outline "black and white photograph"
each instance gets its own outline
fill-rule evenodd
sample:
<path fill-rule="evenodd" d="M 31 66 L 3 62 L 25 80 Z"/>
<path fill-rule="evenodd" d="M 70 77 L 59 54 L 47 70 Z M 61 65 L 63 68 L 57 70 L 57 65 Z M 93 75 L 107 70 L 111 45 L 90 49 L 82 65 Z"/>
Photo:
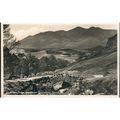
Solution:
<path fill-rule="evenodd" d="M 120 120 L 120 47 L 120 13 L 119 15 L 120 7 L 120 0 L 67 0 L 1 0 L 0 3 L 0 45 L 1 49 L 0 54 L 1 65 L 0 94 L 0 119 L 3 120 L 43 120 Z"/>
<path fill-rule="evenodd" d="M 3 24 L 3 74 L 4 72 L 3 81 L 3 95 L 94 95 L 118 95 L 117 86 L 117 28 L 117 24 L 99 24 Z"/>

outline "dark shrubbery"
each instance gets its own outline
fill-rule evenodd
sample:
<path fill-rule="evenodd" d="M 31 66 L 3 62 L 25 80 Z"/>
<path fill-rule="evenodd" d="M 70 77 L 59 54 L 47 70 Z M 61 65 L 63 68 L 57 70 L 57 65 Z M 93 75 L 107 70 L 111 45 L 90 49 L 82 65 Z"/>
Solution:
<path fill-rule="evenodd" d="M 51 57 L 47 57 L 45 56 L 40 59 L 39 67 L 40 71 L 54 71 L 54 70 L 66 67 L 69 63 L 68 61 L 60 59 L 55 59 L 57 58 L 53 55 L 49 56 Z"/>
<path fill-rule="evenodd" d="M 12 54 L 10 54 L 10 52 L 8 48 L 6 47 L 4 47 L 4 68 L 5 78 L 7 76 L 6 80 L 7 79 L 9 79 L 9 77 L 16 75 L 17 75 L 15 72 L 16 70 L 19 70 L 19 62 L 20 62 L 16 55 Z M 18 72 L 19 71 L 17 71 L 17 72 Z M 7 75 L 6 76 L 6 74 L 7 74 Z"/>

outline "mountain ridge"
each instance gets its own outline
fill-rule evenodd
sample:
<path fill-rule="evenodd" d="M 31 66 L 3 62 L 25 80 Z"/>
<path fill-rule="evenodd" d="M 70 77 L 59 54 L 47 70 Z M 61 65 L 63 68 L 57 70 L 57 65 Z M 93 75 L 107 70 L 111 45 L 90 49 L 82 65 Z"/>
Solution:
<path fill-rule="evenodd" d="M 40 48 L 44 49 L 49 48 L 70 48 L 74 49 L 75 48 L 82 49 L 91 48 L 100 45 L 105 46 L 108 38 L 111 37 L 116 34 L 116 30 L 109 30 L 103 29 L 96 27 L 84 28 L 80 27 L 76 27 L 72 29 L 67 31 L 63 30 L 55 31 L 50 31 L 39 33 L 35 35 L 31 36 L 29 36 L 20 41 L 20 47 L 25 48 L 34 48 L 38 49 Z"/>

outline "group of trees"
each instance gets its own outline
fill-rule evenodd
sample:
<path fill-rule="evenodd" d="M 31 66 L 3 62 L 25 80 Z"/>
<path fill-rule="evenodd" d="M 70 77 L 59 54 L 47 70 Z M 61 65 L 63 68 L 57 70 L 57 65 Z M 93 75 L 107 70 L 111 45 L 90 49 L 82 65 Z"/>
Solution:
<path fill-rule="evenodd" d="M 7 48 L 8 47 L 4 48 L 4 71 L 5 75 L 8 75 L 8 78 L 5 79 L 12 79 L 14 77 L 25 77 L 25 76 L 27 77 L 31 75 L 35 75 L 40 72 L 49 71 L 53 71 L 60 68 L 66 67 L 69 63 L 68 61 L 60 59 L 56 59 L 56 57 L 52 55 L 48 57 L 45 56 L 40 59 L 39 59 L 34 56 L 33 56 L 30 54 L 24 55 L 26 54 L 22 54 L 14 55 L 16 54 L 11 54 L 9 49 Z"/>
<path fill-rule="evenodd" d="M 41 71 L 53 71 L 57 69 L 66 67 L 69 63 L 67 60 L 59 59 L 55 59 L 57 58 L 53 55 L 52 55 L 49 57 L 45 56 L 40 59 L 39 66 L 41 67 L 39 67 Z"/>

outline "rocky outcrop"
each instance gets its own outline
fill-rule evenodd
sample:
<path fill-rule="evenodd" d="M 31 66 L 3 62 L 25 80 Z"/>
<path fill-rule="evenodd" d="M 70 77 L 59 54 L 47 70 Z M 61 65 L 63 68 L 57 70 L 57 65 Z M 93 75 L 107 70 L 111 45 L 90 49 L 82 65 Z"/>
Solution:
<path fill-rule="evenodd" d="M 61 82 L 58 82 L 53 85 L 53 89 L 56 91 L 60 89 L 61 88 L 62 88 L 63 81 L 59 81 Z"/>
<path fill-rule="evenodd" d="M 117 34 L 115 35 L 114 36 L 109 38 L 107 44 L 106 43 L 106 48 L 111 49 L 115 49 L 116 51 L 117 47 Z"/>

